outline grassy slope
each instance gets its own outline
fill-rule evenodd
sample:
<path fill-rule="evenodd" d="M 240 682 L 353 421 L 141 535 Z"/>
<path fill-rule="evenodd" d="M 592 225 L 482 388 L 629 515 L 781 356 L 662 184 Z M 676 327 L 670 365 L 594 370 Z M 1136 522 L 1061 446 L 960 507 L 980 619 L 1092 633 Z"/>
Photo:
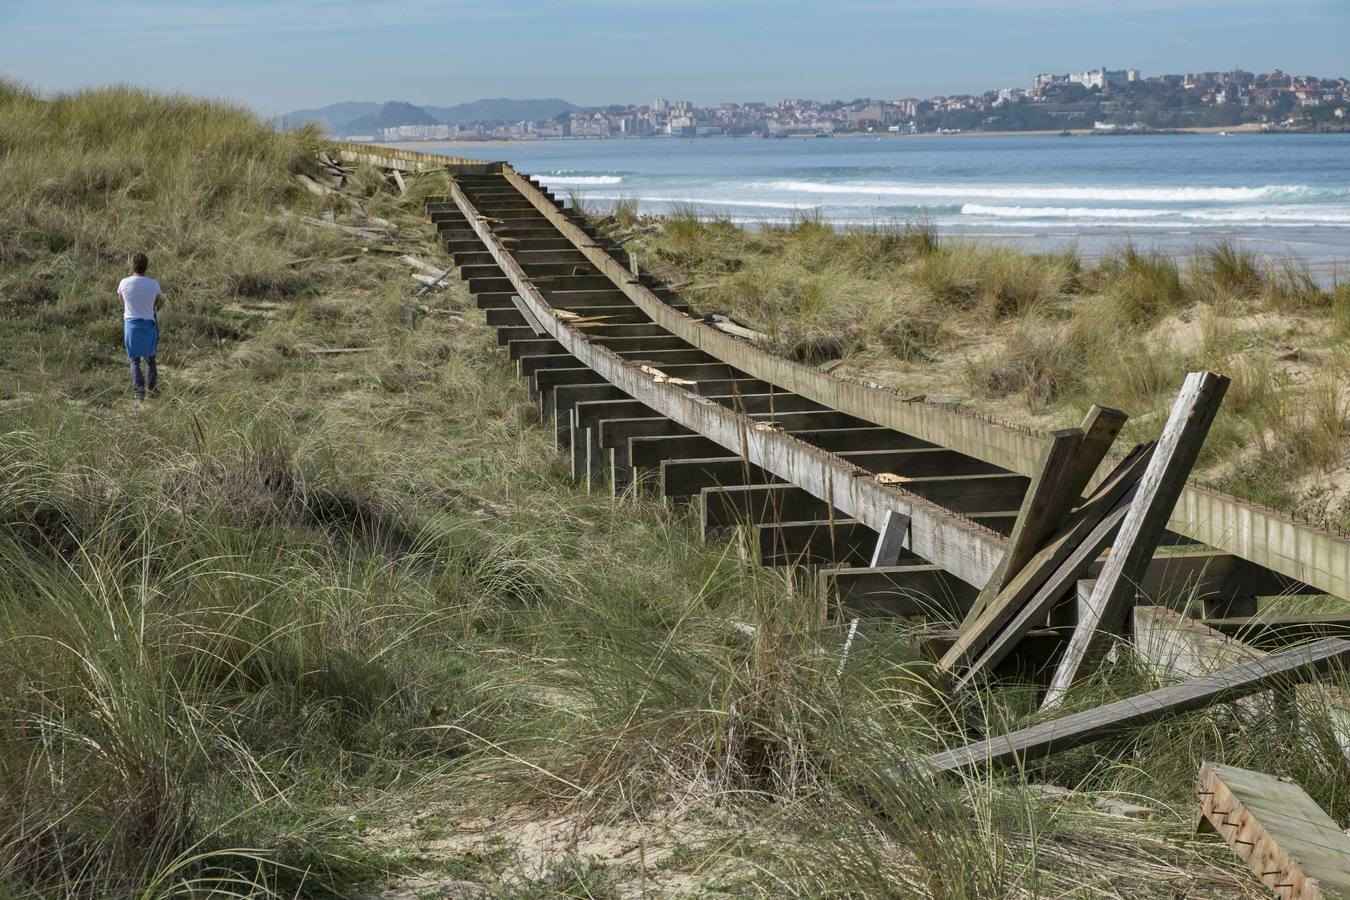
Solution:
<path fill-rule="evenodd" d="M 1129 245 L 1090 266 L 1071 253 L 1038 256 L 1007 249 L 941 240 L 931 228 L 861 229 L 839 234 L 809 217 L 791 226 L 746 231 L 724 221 L 702 219 L 691 208 L 632 241 L 648 265 L 686 289 L 706 309 L 724 310 L 770 333 L 778 349 L 809 362 L 843 359 L 835 374 L 891 384 L 907 394 L 957 395 L 970 407 L 1043 428 L 1076 424 L 1092 402 L 1118 406 L 1133 415 L 1129 437 L 1154 437 L 1185 371 L 1205 366 L 1235 378 L 1201 463 L 1200 477 L 1236 493 L 1350 531 L 1350 469 L 1344 460 L 1350 433 L 1350 283 L 1322 289 L 1296 263 L 1263 263 L 1225 243 L 1212 246 L 1184 270 L 1168 257 Z M 629 203 L 609 218 L 618 230 L 631 235 L 635 211 Z"/>
<path fill-rule="evenodd" d="M 935 704 L 902 631 L 887 623 L 865 629 L 838 677 L 842 632 L 813 595 L 782 575 L 743 568 L 723 548 L 701 545 L 686 513 L 579 493 L 567 484 L 550 439 L 478 314 L 431 315 L 413 332 L 402 325 L 409 270 L 340 236 L 307 230 L 282 213 L 321 209 L 290 177 L 311 164 L 312 135 L 275 136 L 240 112 L 181 99 L 106 90 L 48 101 L 0 87 L 0 284 L 6 388 L 0 407 L 0 872 L 0 895 L 152 896 L 211 891 L 357 897 L 395 881 L 429 888 L 462 878 L 514 896 L 614 896 L 639 892 L 997 897 L 1020 893 L 1138 896 L 1260 896 L 1227 849 L 1190 837 L 1190 782 L 1202 757 L 1295 775 L 1342 820 L 1350 814 L 1340 756 L 1277 721 L 1237 723 L 1234 710 L 1217 709 L 1141 733 L 1135 741 L 1065 755 L 1027 775 L 934 783 L 904 768 L 913 754 L 957 741 L 964 722 L 997 729 L 1029 717 L 1028 695 L 1014 686 L 981 693 L 973 710 Z M 127 251 L 146 246 L 171 302 L 164 320 L 165 399 L 140 409 L 127 402 L 112 291 Z M 352 192 L 410 236 L 433 237 L 417 215 L 423 184 L 402 199 L 364 172 Z M 1124 658 L 1073 698 L 1085 705 L 1153 683 Z M 1118 819 L 1093 807 L 1098 794 L 1146 794 L 1159 813 L 1151 823 Z M 1025 780 L 1081 788 L 1066 800 L 1023 789 Z M 314 358 L 310 346 L 368 346 L 373 353 Z M 469 305 L 460 285 L 432 301 L 447 312 Z M 730 621 L 756 625 L 748 640 Z"/>

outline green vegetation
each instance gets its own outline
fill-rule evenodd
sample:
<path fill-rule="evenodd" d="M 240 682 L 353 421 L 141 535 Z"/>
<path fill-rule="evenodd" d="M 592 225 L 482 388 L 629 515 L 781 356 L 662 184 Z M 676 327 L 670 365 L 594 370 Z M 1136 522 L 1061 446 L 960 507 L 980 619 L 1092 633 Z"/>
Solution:
<path fill-rule="evenodd" d="M 1036 718 L 1028 689 L 1013 683 L 980 691 L 970 707 L 950 708 L 932 693 L 907 628 L 889 621 L 866 624 L 840 672 L 844 628 L 792 573 L 743 566 L 729 547 L 702 544 L 689 512 L 579 492 L 461 284 L 423 299 L 434 306 L 415 330 L 404 324 L 411 283 L 406 266 L 332 229 L 311 230 L 297 218 L 327 210 L 352 223 L 349 198 L 387 220 L 427 259 L 441 259 L 419 214 L 422 196 L 445 188 L 425 177 L 404 197 L 364 170 L 341 197 L 314 198 L 292 176 L 313 166 L 312 134 L 275 135 L 236 109 L 112 89 L 47 100 L 4 86 L 0 91 L 0 306 L 5 381 L 0 406 L 0 896 L 373 896 L 394 885 L 431 896 L 461 888 L 527 898 L 658 895 L 1235 897 L 1264 895 L 1225 846 L 1191 834 L 1191 783 L 1202 758 L 1294 776 L 1342 822 L 1350 816 L 1342 759 L 1316 706 L 1301 706 L 1299 723 L 1222 706 L 1018 773 L 934 782 L 908 766 L 916 755 Z M 822 343 L 860 316 L 846 351 L 921 363 L 988 315 L 1025 326 L 1061 315 L 1062 294 L 1085 277 L 1069 257 L 1026 260 L 939 243 L 929 228 L 835 236 L 816 222 L 756 237 L 722 224 L 676 220 L 665 239 L 716 300 L 773 320 L 784 349 Z M 164 399 L 141 407 L 129 403 L 112 292 L 130 250 L 146 249 L 170 299 L 164 322 Z M 1083 706 L 1158 683 L 1125 654 L 1071 697 Z M 1144 796 L 1153 819 L 1125 819 L 1098 808 L 1099 798 Z M 873 274 L 926 267 L 930 281 L 900 292 Z M 861 292 L 840 312 L 827 271 Z M 368 353 L 314 357 L 318 347 L 368 348 Z M 933 325 L 896 331 L 905 310 Z M 1072 796 L 1047 795 L 1043 782 L 1074 788 Z"/>
<path fill-rule="evenodd" d="M 1350 471 L 1344 462 L 1350 410 L 1349 284 L 1319 285 L 1304 265 L 1291 260 L 1262 260 L 1231 242 L 1216 242 L 1182 265 L 1166 254 L 1128 244 L 1090 264 L 1072 252 L 1042 255 L 942 238 L 928 224 L 835 231 L 809 215 L 788 225 L 744 229 L 688 207 L 640 229 L 630 244 L 650 269 L 678 284 L 706 310 L 723 311 L 768 334 L 771 347 L 807 363 L 830 363 L 836 375 L 891 384 L 907 396 L 964 392 L 968 407 L 1042 428 L 1076 424 L 1091 402 L 1115 405 L 1133 414 L 1127 438 L 1154 437 L 1186 370 L 1204 367 L 1226 372 L 1235 381 L 1206 448 L 1199 477 L 1251 499 L 1306 514 L 1334 527 L 1350 529 Z"/>

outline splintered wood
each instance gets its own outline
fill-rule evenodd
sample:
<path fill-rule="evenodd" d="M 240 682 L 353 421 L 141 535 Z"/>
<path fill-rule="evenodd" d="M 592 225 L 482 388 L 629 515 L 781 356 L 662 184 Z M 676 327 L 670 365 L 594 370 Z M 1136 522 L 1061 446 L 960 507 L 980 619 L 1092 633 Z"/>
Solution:
<path fill-rule="evenodd" d="M 1263 773 L 1206 762 L 1199 772 L 1196 789 L 1200 802 L 1197 830 L 1215 832 L 1227 842 L 1262 882 L 1286 900 L 1350 899 L 1350 839 L 1300 786 Z"/>

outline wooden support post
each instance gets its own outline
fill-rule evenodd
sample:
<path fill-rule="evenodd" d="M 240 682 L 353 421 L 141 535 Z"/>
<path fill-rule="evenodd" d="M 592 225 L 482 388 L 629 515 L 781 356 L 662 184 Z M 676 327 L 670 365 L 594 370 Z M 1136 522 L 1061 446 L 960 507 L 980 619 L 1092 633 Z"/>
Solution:
<path fill-rule="evenodd" d="M 1350 641 L 1331 638 L 1267 656 L 1208 675 L 1158 689 L 934 755 L 924 759 L 924 767 L 935 773 L 986 765 L 1006 765 L 1024 762 L 1182 713 L 1312 677 L 1330 670 L 1343 670 L 1350 661 Z"/>
<path fill-rule="evenodd" d="M 1084 620 L 1079 622 L 1053 678 L 1043 705 L 1048 708 L 1062 700 L 1091 648 L 1097 644 L 1101 632 L 1119 633 L 1135 597 L 1136 587 L 1144 575 L 1229 384 L 1229 378 L 1208 371 L 1188 374 L 1114 544 L 1112 554 L 1101 572 Z"/>
<path fill-rule="evenodd" d="M 884 566 L 895 566 L 899 561 L 904 544 L 907 538 L 911 519 L 906 515 L 893 511 L 888 511 L 884 526 L 877 539 L 870 565 L 874 568 Z"/>
<path fill-rule="evenodd" d="M 1286 900 L 1320 900 L 1324 898 L 1350 898 L 1350 838 L 1300 786 L 1264 773 L 1207 762 L 1200 769 L 1196 788 L 1200 803 L 1197 832 L 1214 832 L 1224 839 L 1266 886 Z"/>

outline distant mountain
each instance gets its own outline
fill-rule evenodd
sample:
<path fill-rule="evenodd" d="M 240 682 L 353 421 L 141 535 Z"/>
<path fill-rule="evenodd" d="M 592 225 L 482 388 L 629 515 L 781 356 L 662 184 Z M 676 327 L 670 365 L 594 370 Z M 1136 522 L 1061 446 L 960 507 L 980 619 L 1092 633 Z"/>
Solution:
<path fill-rule="evenodd" d="M 383 104 L 373 113 L 359 117 L 334 130 L 336 133 L 347 135 L 367 135 L 380 133 L 383 129 L 405 125 L 437 125 L 439 121 L 422 108 L 405 102 L 390 101 Z"/>
<path fill-rule="evenodd" d="M 453 124 L 474 122 L 493 123 L 511 123 L 525 121 L 539 121 L 549 119 L 561 113 L 575 111 L 580 107 L 559 98 L 537 99 L 522 99 L 497 98 L 479 100 L 448 107 L 424 106 L 425 110 L 440 121 Z"/>
<path fill-rule="evenodd" d="M 345 129 L 348 123 L 365 116 L 372 115 L 380 109 L 381 103 L 368 101 L 345 101 L 314 109 L 302 109 L 291 112 L 279 117 L 279 125 L 284 128 L 295 128 L 312 122 L 320 125 L 327 131 L 336 133 Z"/>
<path fill-rule="evenodd" d="M 479 100 L 446 107 L 413 105 L 405 102 L 391 101 L 382 104 L 368 101 L 346 101 L 312 109 L 299 109 L 277 118 L 283 128 L 294 128 L 310 122 L 319 123 L 328 133 L 340 136 L 374 134 L 389 126 L 480 123 L 490 124 L 548 120 L 562 113 L 578 110 L 578 106 L 558 98 L 536 99 L 495 98 Z"/>

